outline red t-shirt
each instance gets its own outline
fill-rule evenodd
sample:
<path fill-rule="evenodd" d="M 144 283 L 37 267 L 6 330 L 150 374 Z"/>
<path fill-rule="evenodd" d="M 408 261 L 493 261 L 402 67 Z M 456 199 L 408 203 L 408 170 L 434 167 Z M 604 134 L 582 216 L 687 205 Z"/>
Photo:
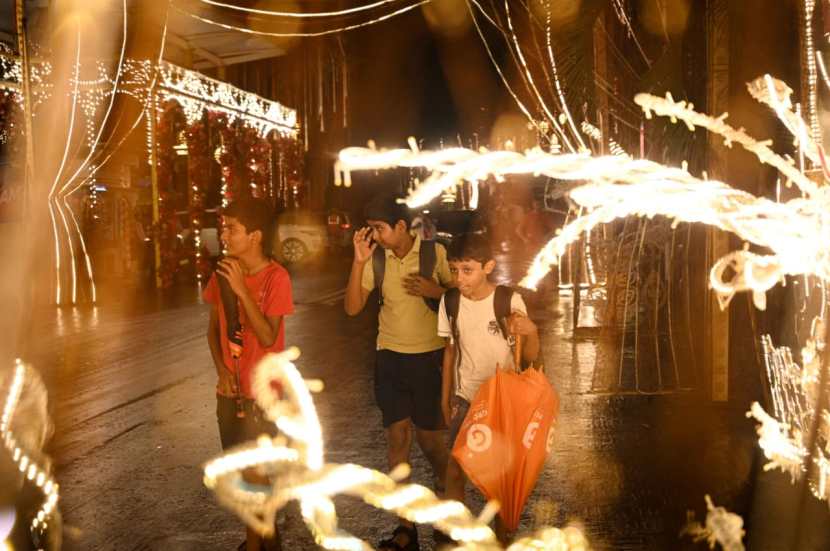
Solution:
<path fill-rule="evenodd" d="M 267 266 L 252 276 L 246 276 L 245 282 L 260 311 L 267 317 L 291 315 L 294 311 L 290 278 L 287 270 L 272 260 Z M 251 387 L 253 369 L 266 353 L 283 351 L 284 347 L 284 320 L 280 325 L 277 338 L 272 346 L 267 348 L 261 346 L 254 332 L 249 326 L 245 312 L 240 302 L 238 308 L 242 330 L 243 348 L 239 363 L 241 388 L 244 397 L 253 398 Z M 203 298 L 206 302 L 218 307 L 221 336 L 220 340 L 224 363 L 232 373 L 235 373 L 234 362 L 230 353 L 227 336 L 227 324 L 217 279 L 217 274 L 213 273 L 203 294 Z"/>

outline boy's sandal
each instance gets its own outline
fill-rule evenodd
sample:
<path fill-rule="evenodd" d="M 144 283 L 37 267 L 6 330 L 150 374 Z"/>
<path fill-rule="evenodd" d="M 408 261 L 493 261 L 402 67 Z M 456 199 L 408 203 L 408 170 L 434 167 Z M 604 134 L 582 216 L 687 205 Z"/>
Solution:
<path fill-rule="evenodd" d="M 406 526 L 400 525 L 393 532 L 391 538 L 379 541 L 378 548 L 379 551 L 419 551 L 419 547 L 417 530 L 413 527 L 411 528 Z M 404 543 L 401 543 L 401 539 L 404 539 Z"/>

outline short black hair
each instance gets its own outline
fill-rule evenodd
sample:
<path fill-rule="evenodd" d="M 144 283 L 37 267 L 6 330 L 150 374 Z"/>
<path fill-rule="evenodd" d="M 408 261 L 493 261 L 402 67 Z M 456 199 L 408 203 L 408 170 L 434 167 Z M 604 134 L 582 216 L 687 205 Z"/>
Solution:
<path fill-rule="evenodd" d="M 412 217 L 409 208 L 403 203 L 398 202 L 398 197 L 394 195 L 380 195 L 375 197 L 364 206 L 364 216 L 366 220 L 377 220 L 387 223 L 390 227 L 394 227 L 399 220 L 403 220 L 408 231 L 410 228 Z"/>
<path fill-rule="evenodd" d="M 474 260 L 480 262 L 482 265 L 494 258 L 488 237 L 484 234 L 472 233 L 458 235 L 450 244 L 447 250 L 447 257 L 448 261 L 457 261 Z"/>
<path fill-rule="evenodd" d="M 254 231 L 260 231 L 262 235 L 261 245 L 263 254 L 267 257 L 271 257 L 272 252 L 275 224 L 274 212 L 271 206 L 266 200 L 249 196 L 244 196 L 230 203 L 221 213 L 224 216 L 236 218 L 249 234 Z"/>

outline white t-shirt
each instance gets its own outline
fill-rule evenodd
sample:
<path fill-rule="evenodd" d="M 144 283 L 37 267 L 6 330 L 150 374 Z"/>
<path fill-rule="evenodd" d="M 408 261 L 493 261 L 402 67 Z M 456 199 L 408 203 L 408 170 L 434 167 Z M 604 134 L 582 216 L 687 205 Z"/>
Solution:
<path fill-rule="evenodd" d="M 455 393 L 468 401 L 472 401 L 480 386 L 495 373 L 497 364 L 502 368 L 513 367 L 512 351 L 507 341 L 503 337 L 495 316 L 494 303 L 495 291 L 487 297 L 478 301 L 470 300 L 461 295 L 460 300 L 457 325 L 459 335 L 460 347 L 457 342 L 456 354 L 460 348 L 461 360 L 455 375 Z M 444 300 L 442 296 L 438 316 L 438 335 L 447 338 L 452 336 L 452 329 L 447 315 Z M 526 315 L 526 307 L 519 293 L 514 292 L 511 299 L 511 312 L 520 312 Z"/>

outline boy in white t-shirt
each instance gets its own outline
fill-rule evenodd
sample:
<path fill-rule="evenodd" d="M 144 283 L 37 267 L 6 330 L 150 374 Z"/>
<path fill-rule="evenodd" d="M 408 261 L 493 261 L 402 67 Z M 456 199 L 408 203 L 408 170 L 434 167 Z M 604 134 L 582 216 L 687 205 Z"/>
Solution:
<path fill-rule="evenodd" d="M 505 287 L 498 287 L 487 279 L 497 265 L 485 236 L 472 234 L 463 236 L 452 243 L 447 252 L 451 273 L 460 296 L 452 297 L 453 290 L 448 291 L 441 300 L 438 319 L 438 334 L 447 339 L 443 358 L 442 411 L 449 430 L 449 447 L 452 448 L 463 420 L 479 387 L 499 369 L 515 369 L 512 350 L 507 335 L 524 337 L 522 353 L 523 361 L 535 361 L 539 351 L 539 339 L 536 325 L 528 318 L 525 305 L 520 295 Z M 460 465 L 450 456 L 447 468 L 445 497 L 463 502 L 466 478 Z M 499 309 L 508 311 L 501 313 L 506 319 L 497 319 Z M 501 529 L 497 517 L 497 533 Z"/>

